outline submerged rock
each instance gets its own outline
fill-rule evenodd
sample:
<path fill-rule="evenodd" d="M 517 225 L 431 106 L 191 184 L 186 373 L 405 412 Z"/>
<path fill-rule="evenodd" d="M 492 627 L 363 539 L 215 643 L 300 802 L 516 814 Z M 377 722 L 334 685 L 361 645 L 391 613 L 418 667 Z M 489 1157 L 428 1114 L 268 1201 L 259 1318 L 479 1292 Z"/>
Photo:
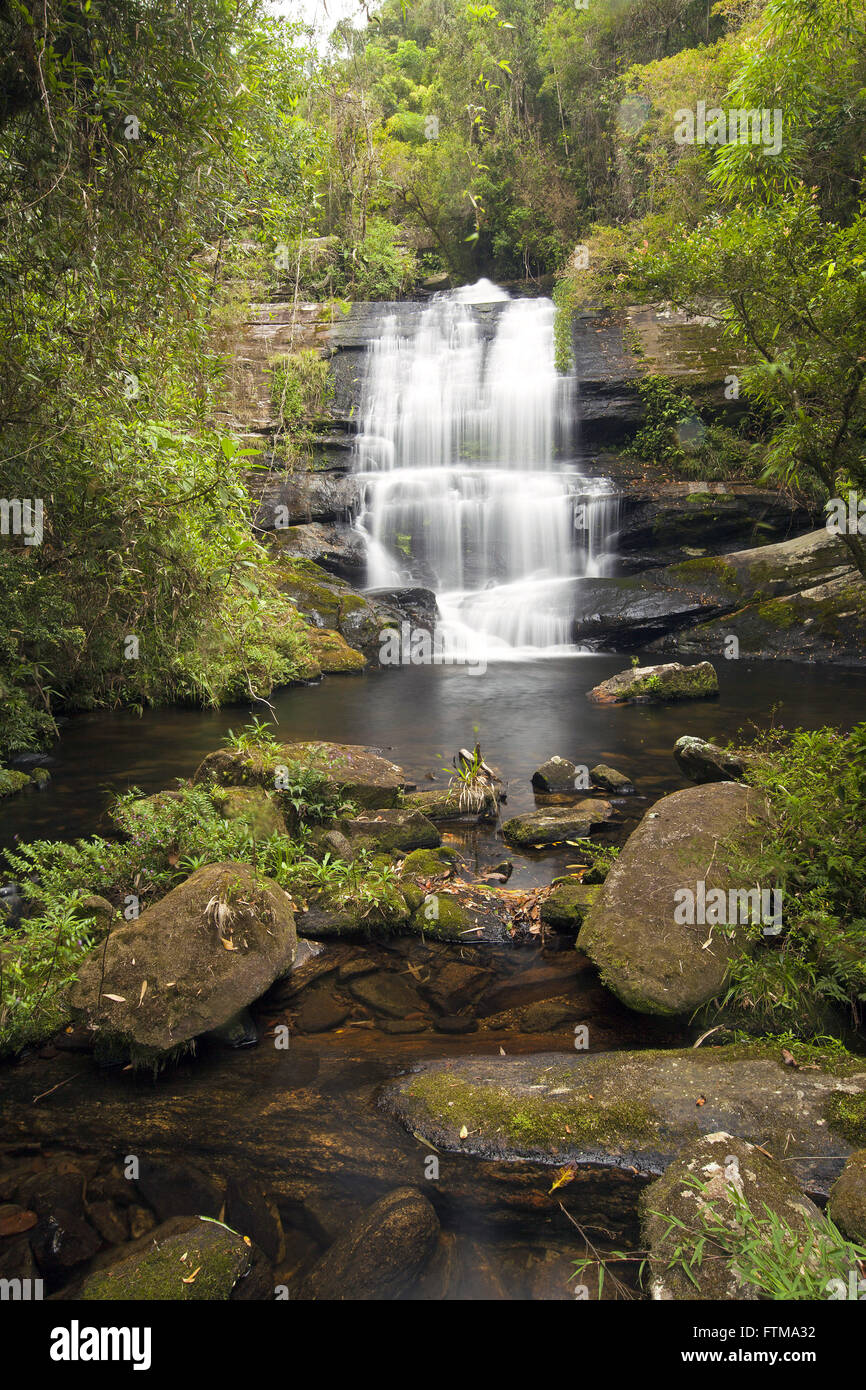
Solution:
<path fill-rule="evenodd" d="M 304 1277 L 294 1296 L 298 1300 L 346 1301 L 391 1300 L 398 1298 L 412 1287 L 434 1252 L 440 1232 L 439 1221 L 429 1200 L 414 1188 L 399 1188 L 376 1202 L 335 1242 Z"/>
<path fill-rule="evenodd" d="M 584 922 L 577 944 L 598 966 L 603 982 L 629 1007 L 639 1012 L 674 1016 L 691 1013 L 722 990 L 731 960 L 741 951 L 742 934 L 736 922 L 712 926 L 698 921 L 699 893 L 719 888 L 728 894 L 723 920 L 727 922 L 730 891 L 749 887 L 736 881 L 728 867 L 727 843 L 735 837 L 743 842 L 765 816 L 764 804 L 758 792 L 734 783 L 715 783 L 679 791 L 661 799 L 643 818 L 612 866 Z M 685 893 L 692 893 L 695 907 L 691 924 L 681 905 Z"/>
<path fill-rule="evenodd" d="M 557 885 L 541 905 L 541 921 L 556 931 L 577 933 L 601 889 L 599 885 L 587 885 L 581 882 L 564 882 Z"/>
<path fill-rule="evenodd" d="M 203 867 L 132 922 L 118 928 L 86 957 L 67 998 L 74 1017 L 84 1020 L 105 1047 L 131 1054 L 136 1059 L 156 1058 L 229 1021 L 243 1008 L 256 1000 L 291 966 L 297 946 L 292 902 L 276 883 L 258 875 L 246 864 L 230 861 Z"/>
<path fill-rule="evenodd" d="M 657 666 L 635 667 L 617 674 L 601 683 L 588 692 L 588 698 L 598 704 L 614 704 L 655 703 L 703 698 L 718 694 L 718 680 L 714 667 L 705 661 L 693 666 L 685 666 L 675 662 Z"/>
<path fill-rule="evenodd" d="M 588 798 L 568 807 L 554 807 L 521 815 L 510 819 L 504 823 L 502 828 L 505 839 L 523 847 L 547 846 L 567 840 L 586 837 L 596 828 L 610 821 L 614 815 L 613 809 L 606 800 Z"/>
<path fill-rule="evenodd" d="M 771 1044 L 684 1049 L 473 1057 L 426 1064 L 387 1085 L 381 1103 L 411 1131 L 421 1133 L 440 1149 L 492 1159 L 526 1159 L 548 1163 L 585 1163 L 637 1168 L 642 1173 L 661 1173 L 684 1143 L 697 1138 L 706 1130 L 723 1130 L 783 1155 L 795 1178 L 825 1193 L 853 1148 L 833 1120 L 835 1099 L 866 1095 L 866 1063 L 855 1057 L 839 1065 L 838 1072 L 787 1068 Z"/>
<path fill-rule="evenodd" d="M 674 746 L 674 758 L 684 774 L 696 783 L 704 783 L 722 781 L 741 781 L 745 773 L 745 762 L 741 756 L 697 737 L 681 736 Z"/>
<path fill-rule="evenodd" d="M 643 1191 L 640 1198 L 643 1242 L 648 1250 L 653 1300 L 754 1300 L 767 1296 L 741 1277 L 718 1243 L 710 1240 L 697 1252 L 698 1242 L 706 1227 L 702 1217 L 710 1214 L 733 1232 L 742 1224 L 735 1198 L 744 1199 L 758 1220 L 766 1220 L 768 1209 L 794 1232 L 794 1241 L 805 1243 L 813 1233 L 821 1214 L 784 1167 L 752 1144 L 724 1132 L 713 1132 L 687 1144 L 658 1181 Z M 773 1255 L 769 1230 L 766 1236 L 766 1254 Z M 683 1260 L 675 1258 L 677 1247 L 683 1250 Z M 687 1263 L 691 1278 L 682 1267 Z"/>

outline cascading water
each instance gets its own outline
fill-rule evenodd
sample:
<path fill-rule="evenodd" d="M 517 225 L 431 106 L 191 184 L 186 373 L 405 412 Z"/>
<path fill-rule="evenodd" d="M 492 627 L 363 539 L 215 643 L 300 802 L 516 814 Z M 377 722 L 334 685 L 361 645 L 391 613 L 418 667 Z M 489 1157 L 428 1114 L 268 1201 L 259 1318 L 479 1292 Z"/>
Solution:
<path fill-rule="evenodd" d="M 387 312 L 370 347 L 355 468 L 365 485 L 365 506 L 358 523 L 367 536 L 369 587 L 421 582 L 437 590 L 445 648 L 455 659 L 500 659 L 570 652 L 575 576 L 601 573 L 612 522 L 612 499 L 592 490 L 569 459 L 574 416 L 574 380 L 557 372 L 554 359 L 554 307 L 549 299 L 513 299 L 486 280 L 470 288 L 438 296 L 418 314 Z"/>

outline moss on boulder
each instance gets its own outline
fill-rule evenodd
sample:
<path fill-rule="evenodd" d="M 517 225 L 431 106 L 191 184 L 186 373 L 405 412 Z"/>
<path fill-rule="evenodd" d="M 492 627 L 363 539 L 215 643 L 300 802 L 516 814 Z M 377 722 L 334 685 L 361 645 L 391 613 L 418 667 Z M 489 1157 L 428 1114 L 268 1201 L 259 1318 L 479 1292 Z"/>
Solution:
<path fill-rule="evenodd" d="M 281 770 L 295 765 L 323 775 L 337 799 L 354 802 L 365 808 L 393 807 L 399 804 L 401 791 L 406 784 L 402 770 L 374 750 L 364 746 L 323 742 L 298 741 L 271 748 L 254 748 L 242 752 L 228 748 L 219 749 L 206 756 L 193 776 L 193 784 L 214 783 L 220 786 L 259 786 L 278 793 L 283 775 Z"/>
<path fill-rule="evenodd" d="M 866 1147 L 854 1153 L 848 1160 L 840 1176 L 830 1190 L 828 1206 L 829 1214 L 836 1225 L 853 1241 L 866 1245 Z"/>
<path fill-rule="evenodd" d="M 84 1301 L 225 1301 L 237 1297 L 244 1280 L 250 1275 L 256 1253 L 250 1241 L 216 1220 L 203 1220 L 197 1216 L 180 1216 L 168 1220 L 140 1239 L 117 1249 L 110 1264 L 87 1275 L 76 1295 Z"/>
<path fill-rule="evenodd" d="M 657 703 L 704 698 L 718 694 L 718 676 L 710 662 L 705 661 L 693 666 L 684 666 L 677 662 L 654 666 L 636 667 L 618 673 L 589 691 L 587 697 L 595 703 L 610 704 Z"/>
<path fill-rule="evenodd" d="M 363 653 L 349 646 L 344 637 L 338 631 L 309 627 L 307 635 L 307 640 L 312 655 L 320 671 L 325 674 L 354 673 L 361 671 L 367 666 L 367 660 Z"/>
<path fill-rule="evenodd" d="M 673 1016 L 688 1014 L 717 995 L 724 985 L 731 960 L 742 950 L 742 933 L 735 924 L 714 926 L 682 920 L 681 895 L 686 891 L 698 899 L 699 884 L 728 893 L 741 888 L 730 867 L 733 853 L 729 845 L 756 833 L 766 814 L 760 794 L 737 783 L 721 782 L 684 789 L 659 800 L 641 821 L 616 860 L 584 922 L 578 944 L 599 969 L 603 982 L 629 1007 L 639 1012 Z"/>
<path fill-rule="evenodd" d="M 599 885 L 586 885 L 578 881 L 559 883 L 541 905 L 541 921 L 558 932 L 578 932 L 600 890 Z"/>
<path fill-rule="evenodd" d="M 510 819 L 503 824 L 503 835 L 506 840 L 522 847 L 541 847 L 588 836 L 592 830 L 602 826 L 614 818 L 614 812 L 609 802 L 602 799 L 587 798 L 570 806 L 559 806 L 524 814 Z"/>

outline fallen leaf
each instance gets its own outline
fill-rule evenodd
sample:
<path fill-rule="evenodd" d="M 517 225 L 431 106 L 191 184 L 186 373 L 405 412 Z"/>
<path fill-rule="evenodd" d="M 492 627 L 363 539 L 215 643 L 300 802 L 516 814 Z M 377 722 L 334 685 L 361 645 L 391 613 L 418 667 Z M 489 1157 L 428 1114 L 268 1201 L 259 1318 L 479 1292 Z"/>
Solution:
<path fill-rule="evenodd" d="M 556 1175 L 553 1183 L 547 1194 L 550 1195 L 560 1187 L 567 1185 L 573 1181 L 577 1174 L 577 1168 L 572 1165 L 560 1169 Z"/>
<path fill-rule="evenodd" d="M 703 1106 L 706 1102 L 706 1098 L 700 1095 L 696 1101 L 696 1106 L 699 1107 Z"/>
<path fill-rule="evenodd" d="M 23 1210 L 5 1215 L 0 1214 L 0 1236 L 7 1236 L 21 1233 L 30 1229 L 37 1224 L 38 1217 L 33 1211 Z"/>
<path fill-rule="evenodd" d="M 201 1266 L 199 1266 L 188 1276 L 183 1278 L 182 1281 L 185 1284 L 191 1284 L 195 1279 L 198 1273 L 200 1272 Z"/>
<path fill-rule="evenodd" d="M 125 997 L 114 994 L 108 993 L 104 993 L 104 997 L 108 998 L 115 1002 L 126 1002 Z"/>
<path fill-rule="evenodd" d="M 142 983 L 139 1001 L 139 1008 L 143 1000 L 147 991 L 148 986 L 148 982 L 145 978 Z"/>
<path fill-rule="evenodd" d="M 459 1136 L 461 1140 L 468 1138 L 469 1132 L 467 1127 L 465 1124 L 460 1128 Z"/>
<path fill-rule="evenodd" d="M 796 1068 L 800 1065 L 796 1061 L 792 1053 L 783 1047 L 782 1052 L 783 1064 Z"/>
<path fill-rule="evenodd" d="M 237 949 L 233 942 L 226 938 L 222 937 L 220 939 L 225 949 L 229 951 L 236 951 Z"/>

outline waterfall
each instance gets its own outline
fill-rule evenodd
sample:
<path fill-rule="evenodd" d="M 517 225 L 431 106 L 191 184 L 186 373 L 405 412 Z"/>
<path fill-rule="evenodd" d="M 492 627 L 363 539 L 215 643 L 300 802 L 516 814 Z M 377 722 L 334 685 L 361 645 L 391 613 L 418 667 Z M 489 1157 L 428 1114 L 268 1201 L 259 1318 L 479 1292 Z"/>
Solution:
<path fill-rule="evenodd" d="M 581 476 L 572 456 L 576 382 L 556 370 L 554 355 L 554 306 L 548 298 L 515 300 L 487 280 L 467 289 L 438 295 L 426 306 L 387 306 L 369 350 L 355 465 L 366 498 L 358 524 L 367 536 L 368 584 L 371 588 L 414 582 L 436 589 L 446 647 L 458 658 L 500 659 L 571 652 L 575 577 L 601 573 L 614 519 L 611 499 Z"/>

